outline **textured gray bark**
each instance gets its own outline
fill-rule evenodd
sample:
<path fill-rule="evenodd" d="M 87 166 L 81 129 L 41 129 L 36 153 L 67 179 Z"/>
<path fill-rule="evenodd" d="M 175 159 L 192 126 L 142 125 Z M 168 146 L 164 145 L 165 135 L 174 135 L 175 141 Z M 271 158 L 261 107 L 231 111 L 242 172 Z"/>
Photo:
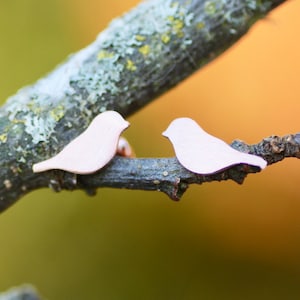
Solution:
<path fill-rule="evenodd" d="M 142 3 L 130 12 L 112 22 L 106 30 L 102 32 L 94 43 L 73 56 L 47 76 L 31 86 L 26 87 L 10 98 L 0 111 L 0 211 L 5 209 L 30 190 L 49 185 L 58 190 L 62 188 L 80 188 L 89 190 L 99 186 L 106 186 L 163 190 L 176 200 L 189 183 L 200 181 L 194 180 L 180 181 L 180 193 L 169 192 L 169 184 L 179 180 L 181 172 L 186 173 L 173 158 L 165 161 L 155 159 L 143 160 L 139 159 L 129 160 L 116 158 L 109 167 L 98 173 L 99 178 L 107 178 L 100 183 L 92 184 L 94 176 L 80 176 L 75 180 L 75 176 L 63 172 L 53 171 L 42 174 L 33 174 L 32 169 L 33 163 L 46 159 L 60 151 L 64 146 L 83 131 L 97 114 L 106 110 L 115 110 L 121 113 L 124 117 L 128 116 L 174 86 L 223 52 L 245 34 L 254 22 L 285 1 L 281 0 L 240 1 L 236 0 L 223 1 L 183 0 L 153 0 Z M 158 176 L 161 168 L 165 163 L 167 173 L 173 176 L 169 183 Z M 131 169 L 132 176 L 125 182 L 117 182 L 121 172 L 130 173 Z M 174 163 L 174 169 L 169 169 L 170 162 Z M 145 174 L 148 179 L 144 181 Z"/>
<path fill-rule="evenodd" d="M 30 285 L 25 285 L 23 286 L 15 287 L 5 292 L 1 293 L 0 294 L 0 300 L 40 300 L 42 299 L 38 294 L 34 287 L 33 287 Z"/>

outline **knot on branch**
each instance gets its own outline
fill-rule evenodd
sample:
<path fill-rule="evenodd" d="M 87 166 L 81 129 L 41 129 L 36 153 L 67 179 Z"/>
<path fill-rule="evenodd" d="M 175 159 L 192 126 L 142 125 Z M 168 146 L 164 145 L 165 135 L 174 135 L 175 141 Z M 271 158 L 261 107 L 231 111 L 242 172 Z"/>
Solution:
<path fill-rule="evenodd" d="M 263 139 L 260 143 L 253 145 L 248 145 L 242 141 L 238 140 L 232 141 L 234 142 L 230 145 L 234 148 L 240 151 L 248 153 L 257 155 L 263 158 L 267 161 L 268 165 L 275 163 L 284 159 L 288 157 L 293 157 L 300 158 L 300 133 L 296 134 L 291 134 L 281 137 L 274 135 Z"/>

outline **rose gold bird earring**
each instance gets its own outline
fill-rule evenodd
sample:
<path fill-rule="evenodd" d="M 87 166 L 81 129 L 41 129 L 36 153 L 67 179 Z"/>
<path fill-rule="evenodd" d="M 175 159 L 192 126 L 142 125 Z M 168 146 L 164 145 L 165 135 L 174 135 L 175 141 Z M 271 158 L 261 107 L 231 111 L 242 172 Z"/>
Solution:
<path fill-rule="evenodd" d="M 167 130 L 163 132 L 163 136 L 167 137 L 171 142 L 175 151 L 176 156 L 181 165 L 192 172 L 203 175 L 216 173 L 231 166 L 239 164 L 246 164 L 259 167 L 263 170 L 265 168 L 267 163 L 265 160 L 258 156 L 241 152 L 234 149 L 220 139 L 213 136 L 207 133 L 193 120 L 189 118 L 178 118 L 171 122 Z"/>
<path fill-rule="evenodd" d="M 130 156 L 132 151 L 128 143 L 126 145 L 126 140 L 120 139 L 121 133 L 129 126 L 129 122 L 125 121 L 121 115 L 115 111 L 106 111 L 95 117 L 87 129 L 81 134 L 73 140 L 60 152 L 51 158 L 33 165 L 33 172 L 41 172 L 53 169 L 58 169 L 78 174 L 88 174 L 96 172 L 102 168 L 115 156 L 119 145 L 119 149 L 126 157 L 126 155 Z"/>

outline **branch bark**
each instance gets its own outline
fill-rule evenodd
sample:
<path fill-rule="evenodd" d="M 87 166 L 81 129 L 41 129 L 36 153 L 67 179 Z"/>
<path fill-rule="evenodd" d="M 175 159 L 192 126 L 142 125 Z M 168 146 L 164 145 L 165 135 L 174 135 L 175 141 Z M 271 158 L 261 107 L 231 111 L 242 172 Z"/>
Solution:
<path fill-rule="evenodd" d="M 100 34 L 94 43 L 71 57 L 46 77 L 37 81 L 34 85 L 23 88 L 15 95 L 9 98 L 7 102 L 0 110 L 0 212 L 5 209 L 30 190 L 49 185 L 70 189 L 76 188 L 93 189 L 99 186 L 105 186 L 162 190 L 174 199 L 178 199 L 189 183 L 225 179 L 229 170 L 213 178 L 197 176 L 186 171 L 177 163 L 176 159 L 137 159 L 129 160 L 117 158 L 104 170 L 94 175 L 77 177 L 75 185 L 73 175 L 56 171 L 35 175 L 31 170 L 33 163 L 51 157 L 82 132 L 97 114 L 106 110 L 116 110 L 124 116 L 128 116 L 174 86 L 223 52 L 242 37 L 254 23 L 286 0 L 270 0 L 250 1 L 230 0 L 226 1 L 182 0 L 154 0 L 144 2 L 128 13 L 112 22 L 107 29 Z M 232 168 L 241 175 L 227 176 L 241 183 L 245 167 Z M 127 181 L 120 181 L 120 170 L 127 174 Z M 163 166 L 168 174 L 160 176 L 158 166 Z M 101 182 L 93 182 L 97 175 Z"/>
<path fill-rule="evenodd" d="M 8 290 L 9 291 L 1 292 L 0 295 L 0 300 L 40 300 L 42 299 L 38 294 L 36 290 L 33 286 L 29 285 L 24 285 L 22 286 L 14 287 Z"/>
<path fill-rule="evenodd" d="M 233 166 L 215 174 L 209 175 L 201 175 L 193 173 L 182 167 L 176 158 L 138 158 L 134 159 L 119 157 L 116 156 L 105 168 L 91 175 L 78 175 L 58 170 L 54 170 L 38 174 L 34 174 L 29 171 L 27 185 L 23 186 L 24 192 L 44 187 L 49 187 L 58 192 L 62 190 L 74 190 L 79 189 L 84 190 L 90 195 L 94 195 L 98 187 L 109 187 L 133 189 L 156 191 L 160 191 L 166 194 L 173 200 L 179 200 L 190 184 L 201 184 L 207 182 L 215 181 L 232 180 L 241 184 L 249 173 L 255 173 L 260 171 L 261 168 L 242 164 Z M 292 157 L 300 158 L 300 134 L 288 135 L 283 137 L 273 136 L 264 139 L 257 144 L 250 145 L 238 140 L 234 141 L 231 145 L 234 149 L 247 153 L 258 155 L 266 160 L 269 165 L 280 161 L 285 158 Z"/>

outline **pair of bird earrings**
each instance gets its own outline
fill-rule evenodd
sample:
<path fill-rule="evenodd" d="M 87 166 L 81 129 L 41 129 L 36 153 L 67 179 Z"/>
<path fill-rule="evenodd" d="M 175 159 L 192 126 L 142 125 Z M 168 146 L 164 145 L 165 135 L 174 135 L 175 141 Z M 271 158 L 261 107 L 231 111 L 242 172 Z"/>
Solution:
<path fill-rule="evenodd" d="M 120 135 L 130 124 L 120 114 L 115 111 L 106 111 L 95 117 L 89 126 L 85 131 L 72 141 L 58 154 L 51 158 L 33 165 L 33 172 L 41 172 L 54 169 L 58 169 L 78 174 L 90 174 L 99 170 L 109 163 L 116 153 L 120 153 L 124 156 L 131 156 L 131 152 L 129 144 Z M 207 133 L 193 120 L 189 118 L 177 118 L 171 122 L 166 131 L 163 132 L 163 136 L 167 137 L 173 145 L 177 159 L 183 167 L 194 173 L 205 175 L 214 174 L 231 166 L 239 164 L 246 164 L 259 167 L 262 169 L 266 167 L 266 161 L 260 157 L 250 154 L 243 153 L 236 150 L 231 147 L 223 141 Z"/>

